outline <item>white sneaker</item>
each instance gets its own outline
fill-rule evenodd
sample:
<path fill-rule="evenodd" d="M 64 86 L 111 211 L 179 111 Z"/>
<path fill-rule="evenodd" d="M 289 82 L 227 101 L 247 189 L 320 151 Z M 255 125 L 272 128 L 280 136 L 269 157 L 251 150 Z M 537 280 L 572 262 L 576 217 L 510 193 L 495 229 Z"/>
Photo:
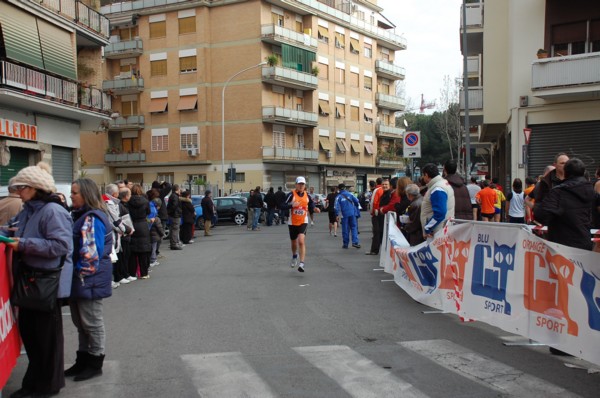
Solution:
<path fill-rule="evenodd" d="M 159 265 L 161 264 L 157 261 L 153 261 L 155 262 L 150 263 L 150 267 L 154 267 L 158 265 Z"/>
<path fill-rule="evenodd" d="M 117 282 L 114 282 L 113 280 L 112 285 L 112 289 L 115 289 L 119 287 L 121 285 Z"/>
<path fill-rule="evenodd" d="M 136 281 L 137 279 L 137 277 L 133 276 L 131 276 L 127 278 L 130 282 L 132 281 Z"/>
<path fill-rule="evenodd" d="M 189 244 L 193 244 L 194 242 L 194 240 L 191 240 L 187 243 Z"/>
<path fill-rule="evenodd" d="M 298 260 L 297 256 L 295 259 L 294 257 L 291 259 L 290 266 L 292 268 L 296 267 L 297 263 L 298 265 Z"/>
<path fill-rule="evenodd" d="M 122 279 L 116 283 L 123 284 L 128 284 L 132 282 L 128 279 L 126 278 L 124 278 Z"/>

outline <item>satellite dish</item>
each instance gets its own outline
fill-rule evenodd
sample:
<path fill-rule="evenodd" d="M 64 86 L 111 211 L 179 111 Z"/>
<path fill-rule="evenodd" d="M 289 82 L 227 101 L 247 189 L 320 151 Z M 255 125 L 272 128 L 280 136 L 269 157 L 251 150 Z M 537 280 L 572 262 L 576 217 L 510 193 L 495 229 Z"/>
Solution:
<path fill-rule="evenodd" d="M 407 127 L 408 129 L 408 123 L 406 119 L 404 119 L 403 122 L 406 128 Z"/>

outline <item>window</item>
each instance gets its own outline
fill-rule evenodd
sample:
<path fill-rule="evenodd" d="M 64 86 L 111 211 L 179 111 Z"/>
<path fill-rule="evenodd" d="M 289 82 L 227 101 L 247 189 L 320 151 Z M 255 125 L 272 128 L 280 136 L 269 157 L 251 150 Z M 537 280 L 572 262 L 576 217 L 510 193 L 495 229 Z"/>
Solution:
<path fill-rule="evenodd" d="M 335 44 L 336 48 L 345 48 L 345 35 L 342 33 L 336 32 L 335 35 Z"/>
<path fill-rule="evenodd" d="M 372 45 L 370 44 L 365 43 L 364 46 L 364 56 L 367 58 L 372 58 Z"/>
<path fill-rule="evenodd" d="M 296 148 L 303 149 L 305 148 L 304 136 L 303 133 L 297 133 L 296 138 Z"/>
<path fill-rule="evenodd" d="M 359 74 L 357 73 L 351 72 L 350 75 L 350 86 L 353 87 L 359 87 Z"/>
<path fill-rule="evenodd" d="M 373 121 L 373 114 L 371 109 L 364 109 L 364 121 L 367 123 L 372 123 Z"/>
<path fill-rule="evenodd" d="M 301 21 L 297 21 L 296 20 L 295 25 L 296 32 L 301 33 L 303 33 L 303 23 Z"/>
<path fill-rule="evenodd" d="M 348 150 L 347 145 L 344 139 L 338 138 L 336 138 L 336 148 L 338 153 L 344 153 Z"/>
<path fill-rule="evenodd" d="M 272 20 L 275 25 L 282 27 L 284 26 L 284 16 L 276 13 L 272 13 Z"/>
<path fill-rule="evenodd" d="M 161 21 L 157 22 L 154 22 L 149 24 L 150 30 L 150 39 L 161 38 L 166 37 L 166 21 Z"/>
<path fill-rule="evenodd" d="M 138 153 L 140 150 L 140 145 L 139 138 L 122 138 L 122 149 L 124 153 Z"/>
<path fill-rule="evenodd" d="M 163 128 L 159 129 L 151 129 L 151 151 L 169 151 L 169 134 L 167 128 Z"/>
<path fill-rule="evenodd" d="M 149 113 L 164 113 L 168 111 L 168 100 L 167 96 L 162 98 L 152 98 L 150 104 L 149 109 Z"/>
<path fill-rule="evenodd" d="M 191 16 L 189 17 L 184 18 L 180 18 L 178 19 L 179 31 L 179 35 L 183 34 L 194 33 L 196 32 L 196 18 L 195 16 Z"/>
<path fill-rule="evenodd" d="M 137 114 L 137 108 L 138 102 L 136 101 L 123 101 L 121 104 L 121 116 L 126 117 L 126 116 L 135 115 Z"/>
<path fill-rule="evenodd" d="M 319 78 L 327 80 L 329 79 L 328 69 L 328 65 L 326 64 L 320 63 L 318 64 L 319 72 Z"/>
<path fill-rule="evenodd" d="M 226 182 L 245 182 L 245 173 L 240 173 L 236 172 L 235 174 L 234 181 L 231 181 L 230 175 L 229 173 L 225 173 L 226 175 Z M 223 200 L 221 204 L 222 205 L 224 205 Z M 232 202 L 231 206 L 233 204 Z"/>
<path fill-rule="evenodd" d="M 285 131 L 273 131 L 273 147 L 278 148 L 285 148 Z"/>
<path fill-rule="evenodd" d="M 336 109 L 336 113 L 335 117 L 338 118 L 345 118 L 345 104 L 341 103 L 336 103 L 335 107 Z"/>
<path fill-rule="evenodd" d="M 360 47 L 358 39 L 350 38 L 350 51 L 354 54 L 359 54 L 360 52 Z"/>
<path fill-rule="evenodd" d="M 180 132 L 180 150 L 185 150 L 193 148 L 199 148 L 198 143 L 198 131 L 197 127 L 181 127 Z"/>
<path fill-rule="evenodd" d="M 164 181 L 172 184 L 174 181 L 174 174 L 172 173 L 162 173 L 157 175 L 157 181 Z"/>
<path fill-rule="evenodd" d="M 359 122 L 359 107 L 357 106 L 351 106 L 351 121 Z"/>
<path fill-rule="evenodd" d="M 162 76 L 167 75 L 167 60 L 166 59 L 162 60 L 151 61 L 151 75 L 152 77 L 157 76 Z"/>
<path fill-rule="evenodd" d="M 319 112 L 321 116 L 328 116 L 331 112 L 328 101 L 324 100 L 319 100 Z"/>
<path fill-rule="evenodd" d="M 179 102 L 177 109 L 179 111 L 190 111 L 197 110 L 197 95 L 191 95 L 187 96 L 181 96 Z"/>
<path fill-rule="evenodd" d="M 367 90 L 372 90 L 372 77 L 368 76 L 364 76 L 364 88 Z"/>
<path fill-rule="evenodd" d="M 337 82 L 341 84 L 344 84 L 345 82 L 345 70 L 340 68 L 336 68 Z"/>
<path fill-rule="evenodd" d="M 196 56 L 189 56 L 185 57 L 181 57 L 179 58 L 180 66 L 180 71 L 181 73 L 194 72 L 197 70 L 197 63 Z"/>
<path fill-rule="evenodd" d="M 385 48 L 382 48 L 381 50 L 381 54 L 380 59 L 388 62 L 390 61 L 390 57 L 389 50 Z"/>
<path fill-rule="evenodd" d="M 321 42 L 328 43 L 329 41 L 329 33 L 328 28 L 327 28 L 320 26 L 318 28 L 318 40 L 323 41 Z"/>
<path fill-rule="evenodd" d="M 556 25 L 552 26 L 552 37 L 551 56 L 562 56 L 580 54 L 592 51 L 592 41 L 600 39 L 600 21 L 596 20 L 588 20 Z"/>
<path fill-rule="evenodd" d="M 380 82 L 380 86 L 378 90 L 380 92 L 384 94 L 389 95 L 390 93 L 390 81 L 386 79 L 381 79 Z"/>

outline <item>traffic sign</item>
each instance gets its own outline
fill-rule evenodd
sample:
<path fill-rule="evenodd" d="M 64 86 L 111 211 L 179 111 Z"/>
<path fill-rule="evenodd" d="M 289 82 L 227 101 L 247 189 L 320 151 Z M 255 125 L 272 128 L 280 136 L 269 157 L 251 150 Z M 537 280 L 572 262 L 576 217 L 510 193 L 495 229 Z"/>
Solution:
<path fill-rule="evenodd" d="M 403 154 L 405 158 L 421 158 L 421 150 L 420 131 L 415 131 L 413 132 L 406 132 L 404 136 Z"/>

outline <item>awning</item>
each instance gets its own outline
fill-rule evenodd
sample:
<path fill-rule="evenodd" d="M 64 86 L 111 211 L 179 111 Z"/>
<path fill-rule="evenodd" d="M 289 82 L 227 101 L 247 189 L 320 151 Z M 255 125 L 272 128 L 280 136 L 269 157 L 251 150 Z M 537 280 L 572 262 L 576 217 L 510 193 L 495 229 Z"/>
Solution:
<path fill-rule="evenodd" d="M 367 141 L 364 145 L 365 151 L 368 155 L 373 155 L 373 147 L 372 143 L 367 143 Z"/>
<path fill-rule="evenodd" d="M 372 120 L 373 118 L 373 114 L 371 109 L 364 109 L 364 116 L 367 118 Z"/>
<path fill-rule="evenodd" d="M 179 111 L 192 110 L 196 109 L 197 101 L 197 95 L 193 95 L 189 96 L 184 96 L 180 97 L 180 100 L 177 109 Z"/>
<path fill-rule="evenodd" d="M 356 52 L 360 52 L 360 45 L 358 40 L 353 38 L 350 38 L 351 51 L 352 50 Z"/>
<path fill-rule="evenodd" d="M 352 151 L 356 154 L 360 154 L 362 151 L 362 147 L 360 143 L 361 142 L 351 141 L 351 145 Z"/>
<path fill-rule="evenodd" d="M 29 14 L 5 2 L 0 2 L 0 24 L 2 28 L 2 38 L 5 46 L 6 56 L 10 59 L 28 64 L 37 68 L 44 69 L 41 48 L 36 19 L 33 14 Z"/>
<path fill-rule="evenodd" d="M 344 47 L 345 43 L 345 39 L 344 35 L 338 32 L 336 32 L 335 35 L 340 46 L 343 47 Z"/>
<path fill-rule="evenodd" d="M 168 102 L 168 98 L 153 98 L 155 99 L 151 99 L 149 110 L 150 113 L 156 113 L 165 112 L 167 107 Z"/>
<path fill-rule="evenodd" d="M 326 151 L 331 151 L 332 149 L 331 144 L 328 137 L 319 137 L 319 142 L 321 147 Z"/>
<path fill-rule="evenodd" d="M 345 153 L 348 149 L 344 140 L 339 138 L 337 138 L 336 141 L 336 145 L 338 152 L 343 153 Z"/>
<path fill-rule="evenodd" d="M 340 117 L 344 118 L 345 116 L 345 110 L 344 112 L 345 105 L 343 104 L 336 103 L 336 109 Z"/>
<path fill-rule="evenodd" d="M 319 104 L 320 112 L 327 115 L 331 114 L 331 110 L 328 101 L 324 100 L 319 100 Z"/>
<path fill-rule="evenodd" d="M 319 25 L 318 30 L 318 31 L 321 36 L 329 38 L 329 32 L 327 28 L 321 27 Z"/>
<path fill-rule="evenodd" d="M 45 21 L 39 19 L 37 21 L 45 69 L 46 70 L 71 79 L 77 79 L 76 62 L 76 51 L 72 43 L 71 34 L 67 31 Z"/>

